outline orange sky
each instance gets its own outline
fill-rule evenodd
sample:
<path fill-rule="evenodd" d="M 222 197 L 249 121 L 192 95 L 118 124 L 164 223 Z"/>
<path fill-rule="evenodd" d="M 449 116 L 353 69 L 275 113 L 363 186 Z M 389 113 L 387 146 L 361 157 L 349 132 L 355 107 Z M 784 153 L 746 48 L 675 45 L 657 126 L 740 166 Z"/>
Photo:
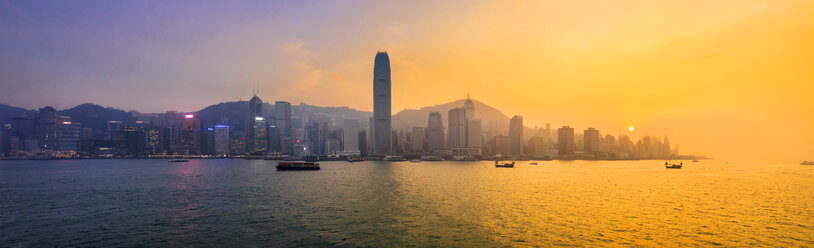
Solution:
<path fill-rule="evenodd" d="M 524 115 L 526 125 L 569 125 L 579 130 L 594 126 L 604 134 L 624 134 L 630 125 L 637 128 L 633 135 L 669 135 L 671 143 L 680 143 L 681 153 L 701 154 L 731 160 L 799 161 L 814 158 L 814 1 L 753 0 L 681 1 L 628 0 L 624 1 L 388 1 L 282 2 L 189 4 L 166 2 L 112 2 L 87 6 L 77 3 L 43 6 L 28 2 L 0 2 L 0 79 L 4 83 L 3 102 L 30 108 L 52 105 L 62 109 L 86 102 L 147 112 L 194 111 L 215 103 L 250 98 L 252 86 L 260 86 L 260 96 L 266 101 L 286 100 L 324 106 L 344 106 L 372 111 L 373 60 L 377 50 L 388 50 L 392 62 L 393 111 L 439 104 L 471 96 L 510 115 Z"/>

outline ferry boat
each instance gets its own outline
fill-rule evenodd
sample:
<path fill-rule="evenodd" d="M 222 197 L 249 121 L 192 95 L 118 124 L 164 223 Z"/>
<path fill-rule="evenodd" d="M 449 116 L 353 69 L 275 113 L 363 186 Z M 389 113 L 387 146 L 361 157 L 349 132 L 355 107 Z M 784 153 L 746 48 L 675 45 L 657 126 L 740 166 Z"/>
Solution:
<path fill-rule="evenodd" d="M 320 170 L 319 164 L 317 162 L 295 161 L 280 161 L 276 167 L 277 170 Z"/>
<path fill-rule="evenodd" d="M 417 163 L 421 161 L 417 159 L 414 159 L 409 162 L 412 162 Z"/>
<path fill-rule="evenodd" d="M 384 159 L 384 161 L 391 161 L 395 162 L 402 161 L 407 161 L 406 158 L 405 158 L 401 156 L 386 156 Z"/>
<path fill-rule="evenodd" d="M 671 161 L 666 161 L 664 165 L 665 165 L 666 168 L 671 169 L 681 169 L 683 165 L 683 162 L 680 162 L 680 164 L 673 164 L 669 162 Z"/>
<path fill-rule="evenodd" d="M 515 164 L 515 162 L 507 163 L 501 163 L 501 161 L 495 161 L 495 167 L 500 168 L 513 168 Z"/>
<path fill-rule="evenodd" d="M 172 159 L 168 161 L 170 162 L 189 162 L 189 160 L 187 159 L 182 159 L 178 158 L 180 159 Z"/>
<path fill-rule="evenodd" d="M 799 164 L 803 165 L 814 165 L 814 161 L 804 161 Z"/>

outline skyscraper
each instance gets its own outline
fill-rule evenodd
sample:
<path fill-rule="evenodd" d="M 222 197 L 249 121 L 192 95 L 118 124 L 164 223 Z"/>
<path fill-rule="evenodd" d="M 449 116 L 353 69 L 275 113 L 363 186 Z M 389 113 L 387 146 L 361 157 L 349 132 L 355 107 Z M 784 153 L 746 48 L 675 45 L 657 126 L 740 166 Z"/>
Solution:
<path fill-rule="evenodd" d="M 230 154 L 230 136 L 229 132 L 230 126 L 226 125 L 214 125 L 214 151 L 216 156 L 222 156 Z"/>
<path fill-rule="evenodd" d="M 75 152 L 80 151 L 80 137 L 81 127 L 80 123 L 67 121 L 59 123 L 57 130 L 57 150 L 67 152 Z"/>
<path fill-rule="evenodd" d="M 249 153 L 259 152 L 257 145 L 261 143 L 261 140 L 257 140 L 261 137 L 258 133 L 259 129 L 265 129 L 265 127 L 257 126 L 260 125 L 265 126 L 265 121 L 262 115 L 262 106 L 263 102 L 256 94 L 249 100 L 249 114 L 247 122 L 248 126 L 247 130 L 248 132 L 247 149 Z"/>
<path fill-rule="evenodd" d="M 523 116 L 515 115 L 510 121 L 509 132 L 509 136 L 511 140 L 511 155 L 522 155 L 523 149 Z"/>
<path fill-rule="evenodd" d="M 467 140 L 466 123 L 467 125 L 466 110 L 460 107 L 449 110 L 448 115 L 448 126 L 447 147 L 452 148 L 456 148 L 467 147 Z"/>
<path fill-rule="evenodd" d="M 358 121 L 355 119 L 345 119 L 342 132 L 343 136 L 344 146 L 344 152 L 350 154 L 360 154 L 359 146 L 358 137 L 359 139 L 359 134 Z"/>
<path fill-rule="evenodd" d="M 570 155 L 574 154 L 574 129 L 568 126 L 564 126 L 558 129 L 558 155 Z"/>
<path fill-rule="evenodd" d="M 425 130 L 421 127 L 413 127 L 411 131 L 410 140 L 410 151 L 415 153 L 419 153 L 424 152 L 425 134 Z"/>
<path fill-rule="evenodd" d="M 181 154 L 198 154 L 200 149 L 199 138 L 199 124 L 198 120 L 194 115 L 190 113 L 191 114 L 185 114 L 184 118 L 181 122 L 180 137 L 180 147 L 179 147 Z"/>
<path fill-rule="evenodd" d="M 272 143 L 272 147 L 269 147 L 276 152 L 287 152 L 291 148 L 286 146 L 290 145 L 288 141 L 292 137 L 291 110 L 291 103 L 284 101 L 276 101 L 274 108 L 274 120 L 273 124 L 276 130 L 275 134 L 270 142 Z"/>
<path fill-rule="evenodd" d="M 428 125 L 426 137 L 427 141 L 427 151 L 432 151 L 444 148 L 444 133 L 443 129 L 442 118 L 440 112 L 430 112 L 428 121 Z"/>
<path fill-rule="evenodd" d="M 48 106 L 49 107 L 40 108 L 36 116 L 34 131 L 35 138 L 37 139 L 40 148 L 48 150 L 52 150 L 56 149 L 57 141 L 57 133 L 58 115 L 56 110 L 52 107 Z"/>
<path fill-rule="evenodd" d="M 374 154 L 387 154 L 391 153 L 391 74 L 389 58 L 387 52 L 377 52 L 374 65 L 374 80 L 373 84 L 374 100 L 374 113 L 375 123 L 373 139 L 374 141 Z"/>
<path fill-rule="evenodd" d="M 468 119 L 466 126 L 467 140 L 466 147 L 473 148 L 482 148 L 482 124 L 480 119 Z"/>
<path fill-rule="evenodd" d="M 584 144 L 584 151 L 587 153 L 591 154 L 595 154 L 599 152 L 601 135 L 600 137 L 599 131 L 593 128 L 588 128 L 586 131 L 585 129 L 583 134 Z"/>
<path fill-rule="evenodd" d="M 474 105 L 473 101 L 469 98 L 469 95 L 467 95 L 467 98 L 465 102 L 464 103 L 464 108 L 466 112 L 466 119 L 469 120 L 474 120 L 475 118 L 475 112 Z"/>

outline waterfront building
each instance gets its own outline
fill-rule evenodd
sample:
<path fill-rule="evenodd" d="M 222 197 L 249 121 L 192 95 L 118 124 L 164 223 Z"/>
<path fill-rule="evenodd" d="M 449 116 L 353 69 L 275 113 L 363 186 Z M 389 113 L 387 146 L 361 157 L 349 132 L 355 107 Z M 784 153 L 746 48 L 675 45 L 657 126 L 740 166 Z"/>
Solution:
<path fill-rule="evenodd" d="M 573 155 L 575 146 L 574 133 L 574 129 L 568 126 L 564 126 L 558 129 L 558 155 L 562 156 L 565 155 Z"/>
<path fill-rule="evenodd" d="M 343 136 L 343 144 L 344 150 L 343 148 L 344 153 L 349 154 L 360 154 L 359 143 L 359 134 L 358 121 L 355 119 L 345 119 L 342 132 Z"/>
<path fill-rule="evenodd" d="M 374 132 L 373 139 L 374 154 L 391 154 L 391 71 L 389 57 L 386 52 L 377 52 L 374 64 L 374 80 L 373 84 L 374 102 L 374 111 L 375 125 L 372 127 Z"/>
<path fill-rule="evenodd" d="M 289 143 L 292 136 L 292 130 L 291 103 L 284 101 L 276 101 L 274 107 L 274 115 L 273 124 L 275 130 L 270 140 L 271 145 L 270 150 L 275 152 L 279 152 L 285 154 L 290 150 L 290 144 L 284 144 Z"/>
<path fill-rule="evenodd" d="M 444 148 L 444 134 L 442 118 L 440 112 L 430 112 L 428 122 L 428 127 L 426 132 L 427 146 L 427 151 L 430 152 Z"/>
<path fill-rule="evenodd" d="M 466 110 L 463 108 L 454 108 L 448 111 L 448 124 L 447 147 L 452 148 L 467 147 L 467 138 L 466 125 L 467 121 L 466 116 Z"/>
<path fill-rule="evenodd" d="M 195 115 L 191 113 L 186 113 L 181 121 L 179 138 L 180 138 L 179 148 L 178 152 L 181 154 L 199 154 L 200 150 L 199 137 L 199 122 Z"/>
<path fill-rule="evenodd" d="M 413 153 L 422 153 L 426 150 L 424 150 L 425 144 L 425 132 L 424 128 L 420 127 L 412 127 L 410 135 L 410 152 Z"/>
<path fill-rule="evenodd" d="M 49 107 L 40 108 L 37 114 L 36 113 L 34 132 L 35 137 L 38 142 L 39 148 L 46 150 L 52 150 L 56 149 L 57 141 L 57 132 L 58 118 L 57 110 L 52 107 L 48 106 Z"/>
<path fill-rule="evenodd" d="M 511 153 L 509 154 L 516 155 L 522 155 L 523 151 L 523 116 L 516 115 L 510 120 L 509 131 L 509 136 L 511 139 Z"/>
<path fill-rule="evenodd" d="M 589 128 L 586 130 L 584 130 L 583 135 L 584 151 L 589 154 L 596 154 L 600 152 L 600 143 L 601 137 L 599 131 L 593 128 Z"/>
<path fill-rule="evenodd" d="M 81 148 L 81 127 L 80 123 L 76 122 L 64 121 L 59 124 L 57 130 L 57 151 L 66 152 L 79 152 Z"/>

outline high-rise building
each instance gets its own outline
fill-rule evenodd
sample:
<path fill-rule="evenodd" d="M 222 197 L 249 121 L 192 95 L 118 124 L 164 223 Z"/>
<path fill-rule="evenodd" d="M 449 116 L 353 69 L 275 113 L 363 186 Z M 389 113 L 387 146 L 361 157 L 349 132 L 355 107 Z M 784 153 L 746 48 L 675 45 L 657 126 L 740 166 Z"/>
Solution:
<path fill-rule="evenodd" d="M 513 141 L 511 137 L 503 136 L 504 135 L 494 136 L 494 145 L 495 147 L 493 149 L 495 153 L 495 155 L 508 155 L 512 154 L 512 143 Z"/>
<path fill-rule="evenodd" d="M 230 145 L 231 141 L 230 136 L 230 126 L 226 125 L 214 125 L 214 151 L 216 156 L 222 156 L 230 154 Z"/>
<path fill-rule="evenodd" d="M 324 154 L 325 138 L 323 125 L 318 122 L 314 122 L 305 126 L 305 146 L 309 154 Z"/>
<path fill-rule="evenodd" d="M 473 148 L 482 148 L 482 124 L 480 119 L 468 119 L 466 127 L 467 139 L 466 147 Z"/>
<path fill-rule="evenodd" d="M 597 130 L 593 128 L 588 128 L 586 131 L 585 129 L 583 135 L 584 143 L 584 150 L 586 153 L 593 154 L 600 152 L 600 143 L 601 137 L 598 130 Z"/>
<path fill-rule="evenodd" d="M 287 145 L 283 143 L 289 143 L 292 136 L 291 104 L 290 102 L 282 101 L 276 101 L 274 107 L 274 116 L 273 125 L 276 129 L 270 140 L 272 145 L 270 148 L 272 151 L 286 153 L 290 148 L 290 144 Z M 284 141 L 288 138 L 288 142 Z"/>
<path fill-rule="evenodd" d="M 247 132 L 248 139 L 246 142 L 246 149 L 249 153 L 253 153 L 260 152 L 265 145 L 261 145 L 261 148 L 256 146 L 266 140 L 265 138 L 257 139 L 262 136 L 258 133 L 259 129 L 266 129 L 266 122 L 263 116 L 263 101 L 255 94 L 250 101 L 249 99 L 249 117 L 247 121 L 248 125 Z M 267 134 L 264 131 L 263 134 Z M 269 143 L 267 141 L 264 143 Z"/>
<path fill-rule="evenodd" d="M 366 156 L 367 154 L 367 135 L 365 130 L 363 129 L 361 129 L 358 133 L 358 140 L 360 155 Z"/>
<path fill-rule="evenodd" d="M 80 123 L 67 121 L 59 123 L 57 130 L 57 150 L 64 152 L 76 152 L 80 151 L 81 145 L 81 127 Z"/>
<path fill-rule="evenodd" d="M 523 149 L 523 116 L 515 115 L 510 121 L 509 132 L 509 136 L 511 139 L 511 155 L 522 155 Z"/>
<path fill-rule="evenodd" d="M 355 119 L 345 119 L 343 127 L 343 140 L 344 152 L 350 154 L 360 154 L 359 145 L 359 134 L 358 121 Z"/>
<path fill-rule="evenodd" d="M 473 101 L 469 98 L 469 95 L 467 95 L 467 98 L 464 103 L 464 108 L 466 112 L 466 119 L 469 120 L 474 120 L 475 118 L 475 109 Z"/>
<path fill-rule="evenodd" d="M 447 147 L 452 148 L 456 148 L 467 147 L 467 136 L 466 123 L 467 125 L 466 110 L 463 108 L 454 108 L 448 111 L 448 126 Z"/>
<path fill-rule="evenodd" d="M 34 131 L 34 135 L 39 144 L 39 147 L 46 150 L 53 150 L 57 148 L 57 127 L 59 118 L 56 110 L 52 107 L 48 106 L 49 107 L 40 108 L 36 116 Z"/>
<path fill-rule="evenodd" d="M 180 136 L 179 152 L 182 154 L 199 154 L 200 150 L 199 137 L 199 133 L 200 129 L 198 120 L 194 114 L 188 113 L 184 115 L 184 119 L 181 121 Z"/>
<path fill-rule="evenodd" d="M 574 129 L 568 126 L 564 126 L 558 129 L 558 155 L 573 155 L 575 146 L 574 139 Z"/>
<path fill-rule="evenodd" d="M 424 128 L 420 127 L 413 127 L 411 131 L 410 138 L 410 151 L 414 153 L 420 153 L 424 152 L 425 142 L 425 133 Z"/>
<path fill-rule="evenodd" d="M 374 64 L 374 80 L 373 84 L 374 102 L 374 116 L 375 120 L 374 135 L 374 150 L 375 154 L 391 154 L 391 71 L 389 57 L 386 52 L 377 52 Z"/>
<path fill-rule="evenodd" d="M 427 146 L 427 151 L 431 152 L 437 150 L 444 148 L 444 133 L 442 119 L 440 112 L 430 112 L 428 122 L 428 127 L 426 132 Z"/>

